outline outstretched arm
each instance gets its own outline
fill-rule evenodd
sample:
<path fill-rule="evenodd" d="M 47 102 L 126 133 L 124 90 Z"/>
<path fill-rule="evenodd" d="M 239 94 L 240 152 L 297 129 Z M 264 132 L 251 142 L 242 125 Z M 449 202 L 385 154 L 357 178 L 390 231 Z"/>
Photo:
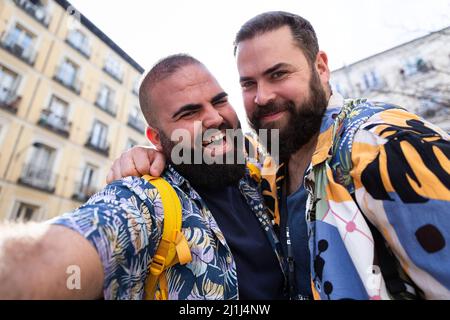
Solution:
<path fill-rule="evenodd" d="M 136 146 L 121 154 L 119 158 L 115 160 L 106 179 L 107 184 L 112 182 L 112 181 L 120 179 L 127 176 L 141 176 L 147 174 L 154 176 L 161 176 L 166 162 L 163 154 L 155 149 L 150 147 L 140 146 Z"/>
<path fill-rule="evenodd" d="M 102 297 L 103 281 L 103 268 L 99 257 L 95 249 L 82 235 L 65 227 L 40 223 L 32 223 L 20 224 L 13 223 L 9 224 L 0 224 L 0 299 L 94 299 Z"/>

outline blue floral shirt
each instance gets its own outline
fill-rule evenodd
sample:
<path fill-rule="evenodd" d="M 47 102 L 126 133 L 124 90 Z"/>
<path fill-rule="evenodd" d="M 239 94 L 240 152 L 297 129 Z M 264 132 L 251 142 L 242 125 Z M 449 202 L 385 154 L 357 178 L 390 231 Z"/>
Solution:
<path fill-rule="evenodd" d="M 101 191 L 93 196 L 82 206 L 74 211 L 55 218 L 50 223 L 65 226 L 82 234 L 96 249 L 100 257 L 104 270 L 104 299 L 143 299 L 145 281 L 148 274 L 148 268 L 161 238 L 164 215 L 160 194 L 156 188 L 143 179 L 134 177 L 128 177 L 109 184 Z M 169 165 L 163 176 L 174 188 L 180 199 L 182 206 L 182 231 L 188 242 L 193 260 L 185 265 L 176 264 L 167 270 L 166 274 L 168 282 L 169 299 L 177 300 L 188 299 L 205 299 L 209 300 L 238 299 L 238 281 L 235 261 L 224 237 L 215 220 L 202 199 L 189 183 Z M 258 184 L 247 175 L 239 181 L 239 188 L 264 230 L 280 262 L 280 268 L 284 269 L 280 245 L 273 229 L 273 222 L 264 205 Z"/>

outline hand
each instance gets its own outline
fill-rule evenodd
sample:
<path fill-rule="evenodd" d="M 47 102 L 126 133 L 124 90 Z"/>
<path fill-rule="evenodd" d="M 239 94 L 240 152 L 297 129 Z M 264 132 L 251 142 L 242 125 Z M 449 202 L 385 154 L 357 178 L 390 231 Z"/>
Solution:
<path fill-rule="evenodd" d="M 121 154 L 119 158 L 115 160 L 106 178 L 106 182 L 109 183 L 127 176 L 141 176 L 147 174 L 154 176 L 161 176 L 164 169 L 166 160 L 164 155 L 161 152 L 154 148 L 142 146 L 136 146 Z"/>

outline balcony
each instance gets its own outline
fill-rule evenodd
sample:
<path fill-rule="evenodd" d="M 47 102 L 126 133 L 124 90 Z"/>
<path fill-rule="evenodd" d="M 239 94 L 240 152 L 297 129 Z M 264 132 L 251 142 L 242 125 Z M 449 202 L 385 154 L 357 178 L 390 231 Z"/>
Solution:
<path fill-rule="evenodd" d="M 123 75 L 121 72 L 120 74 L 117 72 L 111 69 L 105 65 L 102 70 L 110 76 L 115 80 L 121 84 L 122 84 L 123 80 Z"/>
<path fill-rule="evenodd" d="M 0 108 L 13 114 L 17 114 L 18 106 L 21 100 L 21 97 L 16 94 L 16 93 L 5 88 L 2 88 L 4 92 L 0 92 Z"/>
<path fill-rule="evenodd" d="M 128 126 L 129 126 L 134 129 L 140 133 L 144 133 L 146 128 L 146 124 L 138 117 L 132 116 L 130 115 L 127 122 Z"/>
<path fill-rule="evenodd" d="M 87 201 L 91 196 L 97 192 L 97 190 L 94 186 L 86 185 L 78 181 L 75 185 L 75 192 L 72 196 L 72 199 L 76 201 L 83 202 L 83 203 Z"/>
<path fill-rule="evenodd" d="M 116 117 L 118 106 L 113 104 L 112 101 L 108 100 L 107 102 L 103 103 L 102 103 L 97 99 L 96 103 L 95 101 L 95 106 L 96 106 L 102 110 L 109 114 L 113 117 Z"/>
<path fill-rule="evenodd" d="M 90 58 L 91 54 L 91 49 L 90 47 L 81 45 L 77 43 L 69 36 L 65 41 L 69 45 L 78 52 L 84 56 L 88 59 Z"/>
<path fill-rule="evenodd" d="M 79 95 L 81 91 L 81 82 L 77 79 L 75 79 L 71 81 L 69 81 L 65 79 L 61 76 L 61 68 L 58 68 L 58 70 L 56 74 L 54 75 L 53 80 L 59 83 L 68 89 L 72 91 L 76 94 Z"/>
<path fill-rule="evenodd" d="M 93 136 L 91 135 L 90 134 L 89 138 L 85 144 L 85 147 L 91 150 L 101 154 L 107 157 L 109 156 L 110 147 L 108 143 L 104 142 L 93 142 Z"/>
<path fill-rule="evenodd" d="M 31 47 L 25 48 L 18 44 L 7 41 L 8 36 L 2 38 L 0 45 L 2 48 L 18 58 L 19 59 L 32 66 L 33 66 L 36 59 L 37 52 Z"/>
<path fill-rule="evenodd" d="M 18 183 L 38 190 L 50 193 L 54 193 L 55 189 L 55 183 L 57 176 L 50 171 L 52 170 L 41 168 L 32 163 L 28 163 L 30 164 L 25 164 L 23 168 L 21 177 L 19 178 Z"/>
<path fill-rule="evenodd" d="M 50 16 L 48 12 L 47 8 L 41 5 L 37 5 L 28 0 L 13 0 L 15 4 L 23 10 L 37 21 L 47 28 L 49 24 L 50 20 Z"/>
<path fill-rule="evenodd" d="M 68 121 L 67 117 L 63 117 L 55 115 L 51 109 L 44 109 L 41 113 L 40 119 L 37 124 L 67 138 L 69 135 L 69 133 L 72 123 Z"/>

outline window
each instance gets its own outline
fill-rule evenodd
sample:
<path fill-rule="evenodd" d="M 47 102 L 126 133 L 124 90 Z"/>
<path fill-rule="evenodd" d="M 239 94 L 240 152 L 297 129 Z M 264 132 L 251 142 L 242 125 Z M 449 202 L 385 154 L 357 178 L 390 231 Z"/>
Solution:
<path fill-rule="evenodd" d="M 115 94 L 114 90 L 109 87 L 106 85 L 102 85 L 99 92 L 97 100 L 97 104 L 104 109 L 113 107 L 113 103 Z"/>
<path fill-rule="evenodd" d="M 28 204 L 23 202 L 19 202 L 16 206 L 15 212 L 14 212 L 11 219 L 19 222 L 25 222 L 38 219 L 37 218 L 39 207 L 37 206 Z"/>
<path fill-rule="evenodd" d="M 35 36 L 27 30 L 17 23 L 7 35 L 4 42 L 5 47 L 9 49 L 13 53 L 21 58 L 31 60 L 33 53 L 33 43 Z"/>
<path fill-rule="evenodd" d="M 11 101 L 15 96 L 15 92 L 18 85 L 19 78 L 18 75 L 8 69 L 4 68 L 5 67 L 0 66 L 0 102 L 5 102 L 7 103 Z"/>
<path fill-rule="evenodd" d="M 55 149 L 40 143 L 35 143 L 33 153 L 31 158 L 30 165 L 37 171 L 48 171 L 53 167 L 53 163 L 55 154 Z"/>
<path fill-rule="evenodd" d="M 129 138 L 127 141 L 125 148 L 125 150 L 131 149 L 133 147 L 137 145 L 138 145 L 137 141 L 133 140 L 134 139 Z"/>
<path fill-rule="evenodd" d="M 410 60 L 406 61 L 404 68 L 400 69 L 400 74 L 404 77 L 406 77 L 414 75 L 420 73 L 426 73 L 434 68 L 431 64 L 432 63 L 427 63 L 423 58 L 417 57 L 417 58 Z"/>
<path fill-rule="evenodd" d="M 92 195 L 96 192 L 95 183 L 98 167 L 91 164 L 87 163 L 83 170 L 82 177 L 81 181 L 77 182 L 74 195 L 73 194 L 73 199 L 83 202 L 87 201 Z"/>
<path fill-rule="evenodd" d="M 140 81 L 139 77 L 138 79 L 137 77 L 133 83 L 133 85 L 132 92 L 137 95 L 139 94 Z"/>
<path fill-rule="evenodd" d="M 75 83 L 78 71 L 78 67 L 71 61 L 67 59 L 66 61 L 65 59 L 61 66 L 58 73 L 58 78 L 66 85 L 72 86 Z"/>
<path fill-rule="evenodd" d="M 90 140 L 91 145 L 102 149 L 106 147 L 107 136 L 108 132 L 108 126 L 103 123 L 97 120 L 95 120 Z"/>
<path fill-rule="evenodd" d="M 55 158 L 56 150 L 39 142 L 33 144 L 33 149 L 29 163 L 25 164 L 19 183 L 36 188 L 37 189 L 49 192 L 54 192 L 55 176 L 52 171 Z"/>
<path fill-rule="evenodd" d="M 364 85 L 366 90 L 372 90 L 379 89 L 381 84 L 381 83 L 377 74 L 376 71 L 372 70 L 369 71 L 364 73 L 363 75 L 363 79 Z"/>
<path fill-rule="evenodd" d="M 90 164 L 86 164 L 86 165 L 83 172 L 81 183 L 81 189 L 84 189 L 92 187 L 94 184 L 96 171 L 99 169 L 97 167 Z"/>
<path fill-rule="evenodd" d="M 145 130 L 146 125 L 142 118 L 141 112 L 139 107 L 135 105 L 131 108 L 128 120 L 128 125 L 141 133 L 143 133 Z"/>
<path fill-rule="evenodd" d="M 48 123 L 56 127 L 60 128 L 64 128 L 67 124 L 68 103 L 62 100 L 55 96 L 52 96 L 50 103 L 49 110 L 49 114 L 47 118 Z"/>
<path fill-rule="evenodd" d="M 71 30 L 68 35 L 67 41 L 74 47 L 86 56 L 90 56 L 90 51 L 89 38 L 79 30 L 75 29 L 76 30 Z"/>
<path fill-rule="evenodd" d="M 109 74 L 115 78 L 117 80 L 122 81 L 122 67 L 120 61 L 113 56 L 109 55 L 106 60 L 105 63 L 104 70 Z"/>
<path fill-rule="evenodd" d="M 42 110 L 41 116 L 38 124 L 43 126 L 56 132 L 64 136 L 68 137 L 71 124 L 67 119 L 69 107 L 68 103 L 57 97 L 53 95 L 51 98 L 49 106 L 47 109 Z"/>

